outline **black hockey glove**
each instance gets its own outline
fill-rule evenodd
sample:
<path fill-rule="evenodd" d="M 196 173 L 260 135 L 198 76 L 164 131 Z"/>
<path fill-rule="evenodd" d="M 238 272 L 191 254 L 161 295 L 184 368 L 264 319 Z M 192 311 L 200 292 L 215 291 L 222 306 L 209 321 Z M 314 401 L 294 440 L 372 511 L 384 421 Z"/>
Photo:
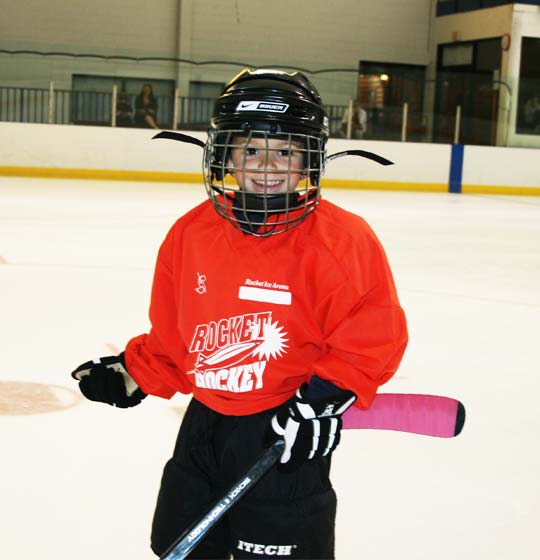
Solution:
<path fill-rule="evenodd" d="M 86 398 L 90 400 L 104 403 L 121 408 L 127 408 L 139 404 L 146 396 L 128 373 L 124 358 L 124 352 L 116 356 L 109 356 L 86 362 L 75 369 L 71 374 L 73 378 L 79 381 L 79 389 Z"/>
<path fill-rule="evenodd" d="M 272 418 L 271 427 L 275 435 L 285 440 L 285 446 L 280 462 L 287 470 L 295 468 L 305 461 L 331 453 L 339 445 L 342 423 L 341 416 L 356 400 L 355 394 L 350 391 L 341 389 L 332 383 L 313 376 L 309 384 L 305 383 L 298 389 L 296 395 L 284 404 Z"/>

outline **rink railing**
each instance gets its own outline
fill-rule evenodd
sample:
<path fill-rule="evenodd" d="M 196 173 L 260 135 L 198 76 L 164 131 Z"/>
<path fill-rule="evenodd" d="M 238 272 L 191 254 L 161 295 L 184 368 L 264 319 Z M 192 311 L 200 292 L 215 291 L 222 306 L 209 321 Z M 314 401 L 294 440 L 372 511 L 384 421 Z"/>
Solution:
<path fill-rule="evenodd" d="M 136 94 L 126 94 L 132 125 L 125 125 L 120 116 L 119 93 L 115 85 L 111 92 L 91 92 L 56 89 L 52 81 L 48 88 L 0 86 L 0 121 L 11 122 L 88 125 L 95 126 L 134 126 L 133 119 L 135 108 Z M 158 106 L 156 118 L 159 127 L 164 129 L 207 130 L 215 99 L 181 96 L 177 89 L 173 96 L 156 96 Z M 341 126 L 341 122 L 346 106 L 327 106 L 332 133 L 337 135 Z"/>
<path fill-rule="evenodd" d="M 131 120 L 134 114 L 136 94 L 127 94 L 118 91 L 116 86 L 109 92 L 92 92 L 57 89 L 52 81 L 47 88 L 0 86 L 0 121 L 10 122 L 87 125 L 92 126 L 135 126 L 132 121 L 126 125 L 120 114 L 120 95 L 125 94 Z M 368 109 L 367 130 L 359 136 L 352 126 L 352 99 L 348 105 L 326 105 L 331 136 L 344 138 L 398 141 L 429 142 L 427 128 L 428 115 L 410 110 L 409 104 L 405 102 L 400 106 L 388 106 L 383 109 Z M 216 99 L 182 96 L 177 88 L 172 96 L 156 96 L 158 106 L 156 118 L 159 128 L 206 131 Z M 458 143 L 468 140 L 461 137 L 461 107 L 457 106 L 454 114 L 437 116 L 439 125 L 436 142 L 449 143 Z"/>

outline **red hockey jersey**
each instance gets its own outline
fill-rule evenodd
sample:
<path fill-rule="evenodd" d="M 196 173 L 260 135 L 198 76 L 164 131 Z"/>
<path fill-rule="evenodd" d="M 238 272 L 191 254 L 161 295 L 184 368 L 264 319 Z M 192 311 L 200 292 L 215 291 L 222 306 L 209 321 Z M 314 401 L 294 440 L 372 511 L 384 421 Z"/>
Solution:
<path fill-rule="evenodd" d="M 209 408 L 226 415 L 248 415 L 277 406 L 289 398 L 301 384 L 315 374 L 357 394 L 357 406 L 367 409 L 380 385 L 388 380 L 397 369 L 407 343 L 406 321 L 397 297 L 392 276 L 383 249 L 374 233 L 363 219 L 323 199 L 313 214 L 289 232 L 262 238 L 243 233 L 217 214 L 210 201 L 204 202 L 179 219 L 169 232 L 159 251 L 154 279 L 150 309 L 151 331 L 131 340 L 125 349 L 128 370 L 144 392 L 169 399 L 175 392 L 190 393 Z"/>

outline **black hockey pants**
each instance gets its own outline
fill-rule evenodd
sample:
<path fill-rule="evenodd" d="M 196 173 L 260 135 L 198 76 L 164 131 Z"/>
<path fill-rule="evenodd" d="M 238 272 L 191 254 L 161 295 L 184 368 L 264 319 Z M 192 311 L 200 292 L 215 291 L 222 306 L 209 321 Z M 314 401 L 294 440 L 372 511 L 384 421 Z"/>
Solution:
<path fill-rule="evenodd" d="M 334 529 L 336 510 L 336 497 L 329 480 L 330 458 L 325 458 L 308 462 L 292 473 L 284 473 L 276 465 L 236 504 L 188 557 L 192 559 L 245 559 L 287 558 L 304 559 L 334 559 Z M 267 429 L 275 409 L 248 416 L 226 416 L 216 413 L 192 398 L 184 418 L 172 457 L 165 465 L 152 528 L 152 551 L 161 556 L 178 536 L 195 521 L 199 520 L 213 504 L 248 470 L 263 451 Z"/>

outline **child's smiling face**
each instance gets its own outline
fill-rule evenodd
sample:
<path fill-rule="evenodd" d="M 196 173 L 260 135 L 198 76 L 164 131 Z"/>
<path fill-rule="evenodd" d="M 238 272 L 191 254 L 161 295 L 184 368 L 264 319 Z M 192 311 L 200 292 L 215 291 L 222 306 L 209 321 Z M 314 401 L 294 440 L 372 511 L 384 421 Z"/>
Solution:
<path fill-rule="evenodd" d="M 247 138 L 237 137 L 233 140 L 236 147 L 231 149 L 229 160 L 229 172 L 235 179 L 239 187 L 248 192 L 263 194 L 277 194 L 295 190 L 300 180 L 305 177 L 303 170 L 303 153 L 300 143 L 282 139 L 258 137 Z"/>

